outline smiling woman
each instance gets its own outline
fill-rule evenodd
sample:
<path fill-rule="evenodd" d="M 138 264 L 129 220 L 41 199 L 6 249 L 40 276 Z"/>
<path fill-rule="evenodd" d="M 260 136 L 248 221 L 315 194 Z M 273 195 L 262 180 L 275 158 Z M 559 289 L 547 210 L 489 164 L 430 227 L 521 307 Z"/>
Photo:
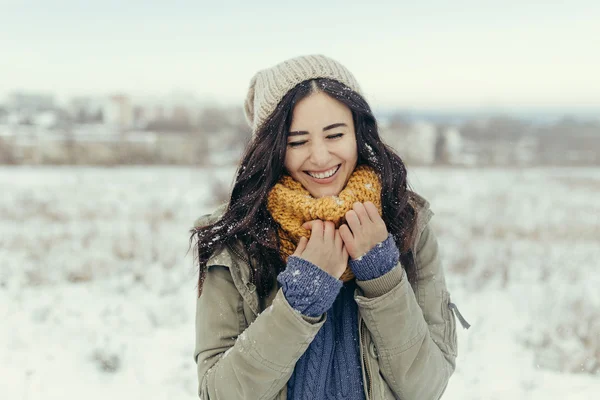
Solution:
<path fill-rule="evenodd" d="M 299 101 L 293 112 L 284 165 L 288 174 L 303 185 L 313 197 L 318 198 L 337 195 L 346 184 L 356 166 L 358 157 L 355 131 L 351 110 L 340 102 L 318 90 L 316 83 L 312 81 L 311 86 L 315 93 Z"/>
<path fill-rule="evenodd" d="M 455 305 L 450 302 L 434 232 L 428 225 L 432 214 L 426 201 L 407 187 L 405 166 L 399 156 L 381 141 L 373 114 L 352 74 L 342 65 L 325 56 L 303 56 L 258 72 L 252 79 L 244 107 L 253 135 L 239 167 L 229 202 L 214 213 L 196 220 L 191 239 L 196 241 L 199 270 L 195 352 L 201 399 L 395 399 L 439 399 L 456 365 Z"/>

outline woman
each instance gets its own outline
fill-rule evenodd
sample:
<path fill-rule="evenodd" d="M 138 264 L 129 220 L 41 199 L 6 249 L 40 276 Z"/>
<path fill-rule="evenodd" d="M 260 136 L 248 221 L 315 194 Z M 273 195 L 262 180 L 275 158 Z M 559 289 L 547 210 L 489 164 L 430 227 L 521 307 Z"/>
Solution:
<path fill-rule="evenodd" d="M 200 269 L 197 301 L 195 358 L 198 368 L 199 394 L 202 399 L 439 399 L 455 367 L 457 350 L 455 325 L 435 237 L 428 223 L 432 215 L 425 200 L 407 188 L 406 169 L 399 156 L 380 141 L 375 119 L 353 75 L 335 60 L 322 56 L 303 56 L 260 71 L 252 78 L 244 109 L 254 135 L 242 158 L 228 205 L 197 221 L 191 237 L 196 241 Z"/>

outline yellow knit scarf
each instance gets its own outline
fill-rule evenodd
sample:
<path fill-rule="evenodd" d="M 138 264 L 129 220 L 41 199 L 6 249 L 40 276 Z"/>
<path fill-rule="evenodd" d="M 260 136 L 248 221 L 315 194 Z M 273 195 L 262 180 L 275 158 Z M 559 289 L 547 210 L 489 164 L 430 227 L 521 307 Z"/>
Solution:
<path fill-rule="evenodd" d="M 370 201 L 374 203 L 381 214 L 381 185 L 379 177 L 371 167 L 362 165 L 357 167 L 351 175 L 346 187 L 336 196 L 330 196 L 319 198 L 315 198 L 298 182 L 288 175 L 284 175 L 268 194 L 267 207 L 274 220 L 279 224 L 279 234 L 281 242 L 280 251 L 285 261 L 294 252 L 300 237 L 310 238 L 310 232 L 302 227 L 303 222 L 319 219 L 325 221 L 333 221 L 338 228 L 345 222 L 345 213 L 350 210 L 355 202 L 363 202 Z M 344 283 L 355 278 L 351 270 L 349 266 L 340 278 Z"/>

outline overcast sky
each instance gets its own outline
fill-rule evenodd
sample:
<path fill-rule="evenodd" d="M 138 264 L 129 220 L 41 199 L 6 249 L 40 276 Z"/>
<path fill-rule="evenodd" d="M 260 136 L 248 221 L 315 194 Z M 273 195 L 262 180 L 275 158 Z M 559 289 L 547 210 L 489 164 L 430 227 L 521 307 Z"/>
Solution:
<path fill-rule="evenodd" d="M 377 106 L 396 106 L 422 108 L 504 107 L 521 106 L 531 107 L 600 108 L 600 2 L 596 0 L 548 1 L 505 0 L 501 1 L 377 1 L 378 6 L 366 6 L 364 1 L 204 1 L 83 0 L 79 1 L 0 1 L 0 95 L 19 89 L 51 92 L 61 96 L 123 92 L 135 95 L 162 95 L 178 89 L 225 102 L 242 102 L 251 76 L 258 70 L 299 54 L 322 53 L 339 60 L 355 74 L 371 103 Z"/>

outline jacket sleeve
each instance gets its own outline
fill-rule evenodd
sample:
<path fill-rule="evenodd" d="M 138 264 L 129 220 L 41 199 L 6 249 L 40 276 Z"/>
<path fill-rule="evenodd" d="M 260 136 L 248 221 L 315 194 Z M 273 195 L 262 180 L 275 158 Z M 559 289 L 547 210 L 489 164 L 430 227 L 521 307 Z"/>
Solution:
<path fill-rule="evenodd" d="M 296 362 L 305 351 L 324 322 L 326 317 L 307 318 L 292 309 L 280 289 L 275 296 L 272 306 L 257 316 L 256 320 L 248 327 L 242 310 L 243 300 L 234 283 L 228 266 L 214 265 L 209 267 L 204 280 L 202 295 L 197 299 L 196 316 L 196 342 L 194 355 L 197 365 L 199 388 L 199 395 L 203 400 L 234 399 L 273 399 L 287 383 L 293 371 Z"/>
<path fill-rule="evenodd" d="M 380 372 L 388 385 L 397 397 L 403 400 L 436 400 L 441 397 L 455 368 L 455 360 L 457 353 L 455 322 L 449 307 L 450 300 L 446 285 L 438 251 L 438 243 L 430 227 L 426 226 L 420 237 L 416 254 L 418 280 L 414 292 L 403 269 L 399 264 L 386 274 L 370 281 L 357 281 L 364 295 L 359 292 L 355 296 L 362 317 L 370 333 L 377 350 Z"/>

